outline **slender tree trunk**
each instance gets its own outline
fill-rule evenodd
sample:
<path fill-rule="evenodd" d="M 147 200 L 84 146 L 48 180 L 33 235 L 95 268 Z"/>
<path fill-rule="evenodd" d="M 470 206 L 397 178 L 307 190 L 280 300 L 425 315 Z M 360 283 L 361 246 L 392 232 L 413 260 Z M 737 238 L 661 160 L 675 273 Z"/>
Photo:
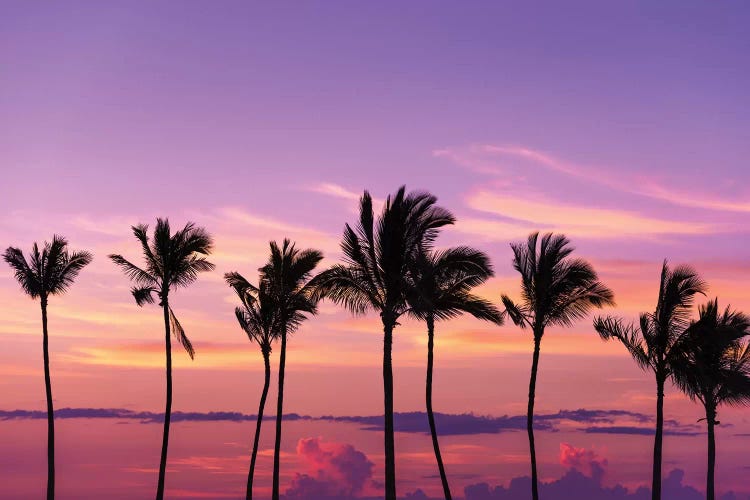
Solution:
<path fill-rule="evenodd" d="M 434 340 L 434 319 L 431 314 L 427 319 L 428 335 L 428 353 L 427 364 L 426 387 L 426 407 L 434 451 L 439 470 L 445 498 L 447 500 L 451 500 L 452 498 L 439 446 L 437 433 L 434 419 L 432 403 L 433 354 Z"/>
<path fill-rule="evenodd" d="M 395 461 L 395 452 L 393 411 L 393 391 L 392 354 L 392 337 L 394 325 L 390 319 L 385 319 L 384 324 L 383 378 L 384 388 L 384 428 L 385 450 L 385 496 L 386 500 L 396 500 Z"/>
<path fill-rule="evenodd" d="M 172 396 L 172 368 L 171 345 L 171 336 L 169 314 L 169 306 L 166 298 L 162 300 L 165 328 L 166 375 L 166 400 L 163 431 L 163 437 L 160 461 L 158 485 L 157 487 L 156 500 L 163 500 L 164 496 L 166 467 L 171 416 Z"/>
<path fill-rule="evenodd" d="M 283 409 L 283 400 L 284 386 L 285 366 L 286 344 L 287 339 L 286 328 L 282 330 L 281 340 L 280 361 L 278 379 L 278 386 L 275 437 L 273 477 L 273 481 L 272 500 L 279 500 L 280 488 L 279 480 L 280 466 L 280 452 Z"/>
<path fill-rule="evenodd" d="M 654 445 L 652 488 L 652 500 L 661 500 L 661 478 L 662 452 L 663 430 L 663 422 L 664 418 L 663 413 L 664 389 L 665 379 L 662 375 L 657 375 L 657 397 L 656 420 L 656 429 Z"/>
<path fill-rule="evenodd" d="M 706 408 L 706 415 L 708 431 L 708 448 L 707 471 L 707 483 L 706 487 L 707 495 L 707 500 L 715 500 L 715 480 L 714 476 L 715 470 L 715 455 L 716 451 L 715 446 L 715 434 L 714 430 L 716 422 L 716 410 L 708 405 Z"/>
<path fill-rule="evenodd" d="M 47 411 L 48 430 L 47 435 L 47 464 L 48 468 L 47 487 L 47 500 L 53 500 L 55 495 L 55 454 L 54 447 L 55 443 L 54 430 L 54 413 L 51 384 L 50 371 L 48 340 L 47 301 L 46 297 L 42 297 L 41 302 L 43 334 L 43 349 L 44 369 Z"/>
<path fill-rule="evenodd" d="M 532 496 L 533 500 L 539 500 L 538 489 L 538 480 L 536 458 L 533 425 L 535 394 L 535 390 L 540 350 L 541 335 L 538 335 L 536 331 L 534 334 L 534 348 L 532 366 L 529 388 L 527 415 L 527 430 L 529 442 L 531 466 L 531 470 Z"/>
<path fill-rule="evenodd" d="M 252 500 L 252 490 L 254 473 L 260 436 L 264 409 L 270 382 L 270 354 L 267 350 L 263 350 L 263 355 L 265 367 L 265 372 L 264 385 L 259 406 L 255 433 L 248 476 L 246 498 L 248 500 Z"/>

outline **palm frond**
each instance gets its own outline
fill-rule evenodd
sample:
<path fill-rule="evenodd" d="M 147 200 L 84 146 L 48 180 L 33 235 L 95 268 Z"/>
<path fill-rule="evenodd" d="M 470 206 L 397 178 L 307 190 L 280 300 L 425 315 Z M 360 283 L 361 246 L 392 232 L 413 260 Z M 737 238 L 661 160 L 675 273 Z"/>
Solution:
<path fill-rule="evenodd" d="M 142 306 L 146 304 L 153 304 L 155 301 L 153 295 L 157 291 L 154 287 L 145 286 L 141 287 L 134 287 L 130 290 L 138 306 Z"/>
<path fill-rule="evenodd" d="M 191 359 L 194 359 L 195 351 L 183 328 L 172 310 L 171 306 L 168 306 L 168 313 L 172 332 L 175 337 L 189 355 Z"/>
<path fill-rule="evenodd" d="M 369 289 L 371 284 L 368 280 L 368 276 L 363 275 L 358 269 L 337 264 L 328 269 L 321 272 L 311 280 L 310 284 L 313 289 L 312 300 L 320 300 L 327 298 L 338 304 L 342 305 L 357 316 L 363 314 L 370 309 L 382 309 L 385 305 L 381 298 L 371 294 Z"/>
<path fill-rule="evenodd" d="M 51 275 L 49 283 L 50 294 L 60 294 L 65 292 L 71 286 L 82 269 L 93 260 L 93 255 L 86 251 L 82 251 L 74 252 L 69 255 L 66 249 L 58 260 L 55 271 Z"/>
<path fill-rule="evenodd" d="M 509 316 L 515 325 L 523 329 L 531 325 L 526 312 L 520 307 L 515 304 L 509 296 L 502 294 L 501 300 L 505 309 L 502 313 L 502 317 Z"/>
<path fill-rule="evenodd" d="M 43 292 L 41 281 L 35 272 L 26 260 L 21 250 L 14 247 L 8 247 L 3 254 L 3 259 L 10 265 L 14 272 L 14 276 L 26 294 L 33 298 L 39 297 Z"/>
<path fill-rule="evenodd" d="M 646 349 L 637 329 L 631 324 L 626 324 L 619 318 L 608 317 L 604 318 L 598 317 L 594 321 L 593 326 L 602 339 L 606 341 L 614 339 L 619 341 L 627 349 L 631 356 L 642 369 L 652 368 L 652 361 Z"/>
<path fill-rule="evenodd" d="M 118 266 L 129 279 L 137 284 L 147 286 L 152 286 L 158 283 L 157 278 L 129 261 L 122 256 L 117 254 L 110 254 L 108 257 Z"/>

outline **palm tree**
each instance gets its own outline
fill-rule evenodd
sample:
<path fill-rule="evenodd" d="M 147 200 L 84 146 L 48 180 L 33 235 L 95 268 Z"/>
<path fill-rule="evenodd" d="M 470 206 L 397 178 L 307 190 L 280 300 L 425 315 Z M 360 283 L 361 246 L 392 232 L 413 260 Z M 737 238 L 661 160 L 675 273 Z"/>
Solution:
<path fill-rule="evenodd" d="M 387 500 L 396 500 L 395 467 L 395 452 L 393 418 L 393 380 L 391 355 L 394 329 L 400 316 L 408 310 L 407 296 L 410 288 L 408 275 L 409 269 L 419 252 L 429 250 L 441 227 L 454 223 L 454 217 L 450 212 L 436 205 L 437 199 L 429 193 L 417 192 L 406 194 L 406 187 L 401 187 L 396 194 L 387 198 L 384 208 L 376 224 L 370 195 L 366 190 L 360 200 L 360 217 L 355 229 L 346 224 L 341 245 L 346 263 L 334 266 L 318 275 L 314 280 L 317 298 L 327 297 L 349 309 L 353 314 L 363 314 L 369 310 L 379 311 L 383 326 L 384 338 L 383 363 L 385 462 L 385 495 Z"/>
<path fill-rule="evenodd" d="M 592 307 L 601 307 L 614 304 L 614 293 L 599 281 L 597 274 L 591 265 L 583 259 L 569 257 L 574 250 L 566 236 L 548 233 L 538 242 L 539 233 L 535 232 L 530 235 L 525 243 L 521 242 L 510 244 L 514 254 L 513 266 L 520 273 L 522 302 L 516 305 L 507 295 L 502 295 L 502 301 L 505 307 L 505 312 L 519 328 L 530 328 L 533 334 L 534 348 L 529 388 L 527 415 L 527 428 L 530 450 L 532 481 L 532 498 L 538 500 L 538 483 L 533 425 L 535 390 L 541 342 L 546 326 L 557 326 L 570 327 L 577 320 L 584 318 Z"/>
<path fill-rule="evenodd" d="M 166 367 L 166 403 L 158 484 L 156 496 L 157 500 L 163 500 L 172 400 L 172 371 L 171 334 L 174 334 L 192 360 L 194 356 L 194 349 L 184 330 L 175 315 L 169 303 L 169 293 L 174 288 L 185 288 L 197 280 L 199 273 L 213 270 L 215 266 L 204 258 L 212 251 L 213 241 L 207 231 L 191 222 L 187 223 L 184 228 L 172 234 L 168 219 L 158 218 L 152 241 L 147 234 L 148 226 L 143 224 L 132 227 L 133 233 L 140 243 L 146 266 L 141 268 L 133 264 L 120 255 L 113 254 L 108 256 L 135 285 L 131 291 L 137 305 L 153 304 L 155 293 L 163 310 L 165 331 Z"/>
<path fill-rule="evenodd" d="M 28 262 L 20 249 L 13 247 L 7 248 L 3 255 L 4 260 L 13 268 L 15 277 L 25 293 L 34 299 L 39 298 L 41 306 L 43 339 L 43 353 L 48 425 L 47 444 L 47 463 L 48 467 L 47 488 L 47 500 L 54 500 L 55 488 L 54 416 L 49 363 L 47 307 L 49 296 L 62 294 L 68 290 L 83 267 L 89 264 L 93 258 L 91 253 L 85 251 L 69 253 L 66 238 L 55 235 L 51 243 L 45 242 L 41 253 L 37 243 L 34 243 Z"/>
<path fill-rule="evenodd" d="M 428 333 L 428 345 L 426 387 L 426 406 L 433 446 L 446 500 L 452 498 L 440 452 L 432 405 L 433 353 L 434 341 L 434 325 L 436 320 L 450 319 L 462 313 L 469 313 L 477 318 L 502 324 L 502 317 L 499 311 L 489 302 L 472 294 L 471 289 L 483 283 L 494 274 L 488 256 L 482 252 L 468 247 L 457 247 L 443 251 L 420 254 L 411 267 L 410 274 L 413 285 L 409 292 L 409 313 L 418 319 L 426 322 Z"/>
<path fill-rule="evenodd" d="M 676 347 L 689 324 L 690 311 L 695 294 L 704 294 L 707 285 L 690 266 L 678 266 L 671 270 L 664 260 L 661 275 L 657 304 L 654 313 L 641 313 L 638 327 L 632 324 L 625 324 L 622 319 L 610 317 L 594 319 L 594 327 L 604 341 L 615 339 L 621 342 L 642 369 L 654 371 L 657 388 L 656 417 L 656 427 L 653 458 L 652 485 L 652 500 L 661 499 L 661 467 L 662 459 L 664 386 L 666 381 L 672 374 L 672 365 L 679 351 Z"/>
<path fill-rule="evenodd" d="M 280 469 L 280 453 L 283 407 L 284 383 L 287 339 L 289 334 L 293 333 L 309 315 L 317 314 L 317 299 L 314 298 L 313 289 L 309 282 L 312 272 L 323 257 L 320 251 L 311 249 L 297 250 L 294 245 L 286 238 L 280 248 L 276 242 L 270 242 L 271 255 L 266 265 L 261 268 L 261 282 L 267 282 L 269 294 L 274 305 L 278 330 L 277 334 L 281 340 L 277 398 L 276 429 L 274 453 L 273 487 L 272 494 L 273 500 L 278 500 L 280 491 L 279 477 Z"/>
<path fill-rule="evenodd" d="M 741 312 L 733 311 L 728 307 L 721 313 L 718 307 L 718 300 L 714 299 L 699 308 L 699 319 L 691 324 L 686 333 L 680 349 L 680 355 L 673 364 L 673 379 L 678 387 L 693 400 L 702 402 L 705 410 L 708 435 L 707 484 L 707 500 L 714 500 L 715 439 L 714 428 L 720 423 L 717 419 L 717 410 L 720 405 L 740 406 L 750 404 L 750 343 L 744 342 L 744 337 L 750 334 L 750 318 Z"/>
<path fill-rule="evenodd" d="M 242 303 L 242 307 L 236 307 L 235 314 L 239 324 L 250 340 L 258 344 L 263 357 L 265 370 L 264 383 L 257 416 L 256 427 L 247 482 L 246 499 L 252 499 L 252 490 L 254 474 L 264 409 L 270 382 L 270 356 L 272 348 L 272 343 L 276 338 L 278 329 L 277 320 L 277 308 L 270 293 L 268 281 L 261 280 L 258 287 L 251 284 L 239 273 L 233 272 L 225 274 L 225 280 L 234 289 Z"/>

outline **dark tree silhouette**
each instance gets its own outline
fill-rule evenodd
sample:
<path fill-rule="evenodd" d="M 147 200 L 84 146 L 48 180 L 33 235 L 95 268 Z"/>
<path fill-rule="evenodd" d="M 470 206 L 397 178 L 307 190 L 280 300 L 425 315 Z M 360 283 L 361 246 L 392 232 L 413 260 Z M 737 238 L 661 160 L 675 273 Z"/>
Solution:
<path fill-rule="evenodd" d="M 321 251 L 310 249 L 298 251 L 293 243 L 286 238 L 280 248 L 276 242 L 270 242 L 270 256 L 266 265 L 261 268 L 261 282 L 268 283 L 268 290 L 276 309 L 278 328 L 277 334 L 281 340 L 278 382 L 275 443 L 274 452 L 273 486 L 272 495 L 273 500 L 279 500 L 280 490 L 279 476 L 280 470 L 280 452 L 282 425 L 286 348 L 288 335 L 294 332 L 308 316 L 317 313 L 316 301 L 309 280 L 313 271 L 323 257 Z"/>
<path fill-rule="evenodd" d="M 251 284 L 243 276 L 236 272 L 225 274 L 225 280 L 235 291 L 243 306 L 235 308 L 235 314 L 239 324 L 250 340 L 258 344 L 264 360 L 264 384 L 259 406 L 247 482 L 246 498 L 250 500 L 252 496 L 253 480 L 264 410 L 270 383 L 270 356 L 272 348 L 272 342 L 276 339 L 278 331 L 278 310 L 269 289 L 269 282 L 261 280 L 258 287 Z"/>
<path fill-rule="evenodd" d="M 408 276 L 409 268 L 420 251 L 428 251 L 438 234 L 439 228 L 454 222 L 453 214 L 436 205 L 436 198 L 429 193 L 417 192 L 406 194 L 406 187 L 401 187 L 396 194 L 387 198 L 384 208 L 376 223 L 370 195 L 366 190 L 360 200 L 360 217 L 355 229 L 346 224 L 341 245 L 346 263 L 334 266 L 320 274 L 313 280 L 318 298 L 327 297 L 349 309 L 353 314 L 364 314 L 368 309 L 380 312 L 384 333 L 383 370 L 384 394 L 385 496 L 387 500 L 396 500 L 394 427 L 393 422 L 393 380 L 391 355 L 394 329 L 400 316 L 408 309 L 407 297 L 410 287 Z"/>
<path fill-rule="evenodd" d="M 577 320 L 584 318 L 592 307 L 600 308 L 606 305 L 614 305 L 614 296 L 611 290 L 601 283 L 592 266 L 586 260 L 569 257 L 574 250 L 564 235 L 545 234 L 539 243 L 537 233 L 532 233 L 525 243 L 510 244 L 514 254 L 513 265 L 521 276 L 521 303 L 516 304 L 506 295 L 502 295 L 502 301 L 505 307 L 505 312 L 518 327 L 532 329 L 534 346 L 527 411 L 527 429 L 529 441 L 532 479 L 531 483 L 533 500 L 538 500 L 538 481 L 533 426 L 535 391 L 541 341 L 547 326 L 570 326 Z"/>
<path fill-rule="evenodd" d="M 657 500 L 661 499 L 661 471 L 662 457 L 664 384 L 672 374 L 672 364 L 678 352 L 675 348 L 684 334 L 689 324 L 690 311 L 695 294 L 704 294 L 706 286 L 695 271 L 689 266 L 678 266 L 671 270 L 665 260 L 662 269 L 657 304 L 654 313 L 641 313 L 638 327 L 632 324 L 626 324 L 622 319 L 610 317 L 595 319 L 594 326 L 603 340 L 617 339 L 624 345 L 633 358 L 642 369 L 654 371 L 657 386 L 656 429 L 654 445 L 652 480 L 652 499 Z"/>
<path fill-rule="evenodd" d="M 13 247 L 7 248 L 3 255 L 4 260 L 13 268 L 15 277 L 25 293 L 34 299 L 40 298 L 42 318 L 44 371 L 46 395 L 48 428 L 47 443 L 47 463 L 48 467 L 47 488 L 47 500 L 54 500 L 55 490 L 54 414 L 50 373 L 47 307 L 49 296 L 63 294 L 73 283 L 82 268 L 91 262 L 93 255 L 85 251 L 68 253 L 66 238 L 55 235 L 51 243 L 46 242 L 40 253 L 38 243 L 34 243 L 28 262 L 20 249 Z"/>
<path fill-rule="evenodd" d="M 718 300 L 714 299 L 699 308 L 699 319 L 691 324 L 679 345 L 679 353 L 672 365 L 673 373 L 672 377 L 677 386 L 694 401 L 700 401 L 704 407 L 706 416 L 708 440 L 707 479 L 707 500 L 715 500 L 714 476 L 716 447 L 714 429 L 721 422 L 717 421 L 717 408 L 722 405 L 738 406 L 750 404 L 750 343 L 745 342 L 745 337 L 750 335 L 750 318 L 741 312 L 733 311 L 728 307 L 721 313 L 718 307 Z"/>
<path fill-rule="evenodd" d="M 494 274 L 489 258 L 483 252 L 467 247 L 456 247 L 444 251 L 419 254 L 410 268 L 410 278 L 412 286 L 408 293 L 409 313 L 418 319 L 426 322 L 428 333 L 428 347 L 426 385 L 426 407 L 434 451 L 446 500 L 450 500 L 452 497 L 440 451 L 433 412 L 432 395 L 434 334 L 435 321 L 449 319 L 463 313 L 468 313 L 477 318 L 502 324 L 502 317 L 499 311 L 489 302 L 472 294 L 471 290 L 484 282 Z"/>
<path fill-rule="evenodd" d="M 211 236 L 202 228 L 197 227 L 191 222 L 187 223 L 184 228 L 172 234 L 168 219 L 158 218 L 152 241 L 147 234 L 148 226 L 143 224 L 132 227 L 133 233 L 140 243 L 145 262 L 145 268 L 140 268 L 119 255 L 113 254 L 109 256 L 113 261 L 135 285 L 131 292 L 138 306 L 153 304 L 155 293 L 163 310 L 165 330 L 166 366 L 166 403 L 164 420 L 163 437 L 156 500 L 163 500 L 172 400 L 172 374 L 171 333 L 174 335 L 193 360 L 194 349 L 184 330 L 175 315 L 169 303 L 169 293 L 174 288 L 185 288 L 197 280 L 199 273 L 214 270 L 214 265 L 206 260 L 205 256 L 211 253 L 213 244 Z"/>

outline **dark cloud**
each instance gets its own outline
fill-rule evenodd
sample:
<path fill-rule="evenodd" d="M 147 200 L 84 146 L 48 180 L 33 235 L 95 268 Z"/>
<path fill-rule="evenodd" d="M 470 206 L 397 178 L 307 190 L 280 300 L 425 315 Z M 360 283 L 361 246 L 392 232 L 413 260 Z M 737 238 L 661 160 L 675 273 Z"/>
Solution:
<path fill-rule="evenodd" d="M 550 500 L 578 500 L 585 499 L 608 500 L 651 500 L 650 488 L 642 487 L 632 492 L 618 484 L 612 487 L 602 486 L 601 477 L 587 475 L 572 467 L 568 472 L 559 479 L 554 481 L 540 483 L 540 497 Z M 512 480 L 507 488 L 501 486 L 491 487 L 486 483 L 481 483 L 470 485 L 464 488 L 465 500 L 526 500 L 530 498 L 531 481 L 529 477 L 520 477 Z M 662 490 L 662 500 L 703 500 L 706 495 L 691 487 L 682 483 L 685 474 L 682 470 L 674 469 L 663 479 Z M 723 495 L 719 500 L 740 500 L 732 491 Z"/>
<path fill-rule="evenodd" d="M 535 415 L 536 430 L 554 432 L 565 421 L 586 424 L 591 424 L 576 430 L 586 433 L 651 435 L 655 432 L 651 426 L 629 424 L 649 424 L 654 421 L 650 415 L 625 410 L 597 410 L 579 409 L 575 410 L 562 410 L 552 414 Z M 461 414 L 436 413 L 435 418 L 439 433 L 444 436 L 457 435 L 492 434 L 526 429 L 526 415 L 492 417 L 469 413 Z M 122 409 L 90 408 L 63 408 L 55 411 L 55 416 L 60 419 L 77 418 L 99 418 L 137 421 L 143 423 L 159 423 L 163 421 L 163 413 Z M 315 417 L 291 413 L 284 416 L 285 421 L 296 421 L 319 420 L 360 425 L 363 430 L 383 431 L 383 416 L 327 416 Z M 172 413 L 172 422 L 190 421 L 194 422 L 227 421 L 240 422 L 257 419 L 255 415 L 232 412 L 183 412 L 177 411 Z M 425 412 L 409 412 L 394 414 L 394 424 L 396 432 L 430 434 Z M 703 428 L 694 424 L 685 425 L 675 420 L 666 420 L 665 425 L 665 435 L 692 436 L 703 435 Z M 46 419 L 46 412 L 25 410 L 0 410 L 0 420 L 17 419 Z M 273 419 L 275 415 L 266 415 L 266 419 Z"/>
<path fill-rule="evenodd" d="M 594 426 L 577 429 L 582 432 L 593 434 L 614 434 L 637 435 L 643 435 L 650 436 L 655 434 L 655 429 L 651 427 L 619 426 Z M 677 429 L 666 428 L 663 435 L 680 436 L 696 436 L 703 435 L 703 432 L 696 430 L 690 430 L 691 426 L 681 427 Z"/>

